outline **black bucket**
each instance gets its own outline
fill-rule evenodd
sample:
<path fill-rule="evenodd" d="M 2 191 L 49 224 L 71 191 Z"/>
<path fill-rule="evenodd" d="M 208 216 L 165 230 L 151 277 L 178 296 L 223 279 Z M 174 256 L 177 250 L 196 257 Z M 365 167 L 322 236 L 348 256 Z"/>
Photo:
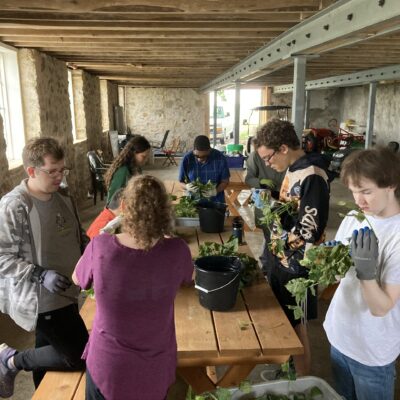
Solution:
<path fill-rule="evenodd" d="M 243 265 L 238 257 L 218 256 L 206 256 L 198 258 L 195 262 L 195 268 L 196 274 L 195 283 L 195 287 L 199 292 L 199 300 L 201 305 L 209 310 L 218 311 L 227 311 L 235 306 L 240 280 L 240 273 Z"/>
<path fill-rule="evenodd" d="M 199 203 L 198 208 L 200 228 L 203 232 L 208 233 L 219 233 L 224 231 L 225 214 L 227 206 L 223 203 L 214 202 L 208 201 L 210 202 L 203 202 Z"/>

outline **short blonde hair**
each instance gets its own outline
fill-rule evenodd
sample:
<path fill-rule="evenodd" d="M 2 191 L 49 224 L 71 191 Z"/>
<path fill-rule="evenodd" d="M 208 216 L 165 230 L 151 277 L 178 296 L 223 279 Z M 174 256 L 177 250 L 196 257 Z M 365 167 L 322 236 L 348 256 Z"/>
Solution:
<path fill-rule="evenodd" d="M 127 233 L 135 238 L 142 247 L 146 250 L 150 249 L 153 240 L 162 238 L 166 235 L 171 235 L 173 227 L 172 209 L 169 197 L 163 183 L 153 176 L 147 175 L 139 175 L 131 178 L 128 183 L 123 193 L 122 199 L 124 204 L 123 211 L 123 216 L 122 231 Z"/>

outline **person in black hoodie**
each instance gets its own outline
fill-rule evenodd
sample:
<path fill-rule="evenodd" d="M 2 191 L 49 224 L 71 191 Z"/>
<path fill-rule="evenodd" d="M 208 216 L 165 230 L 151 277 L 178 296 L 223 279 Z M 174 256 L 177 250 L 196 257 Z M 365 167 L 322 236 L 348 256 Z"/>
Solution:
<path fill-rule="evenodd" d="M 263 265 L 270 285 L 280 304 L 299 337 L 304 347 L 304 355 L 293 357 L 296 369 L 298 375 L 309 375 L 311 357 L 306 324 L 306 319 L 315 319 L 317 315 L 317 298 L 309 293 L 304 309 L 305 320 L 296 320 L 290 306 L 296 304 L 293 296 L 286 290 L 285 285 L 292 279 L 308 276 L 308 270 L 298 263 L 303 259 L 305 250 L 312 245 L 317 245 L 323 242 L 325 237 L 324 233 L 328 218 L 330 189 L 325 160 L 317 153 L 306 154 L 301 147 L 300 142 L 291 122 L 273 119 L 261 127 L 257 134 L 258 153 L 267 165 L 279 172 L 287 170 L 281 186 L 279 200 L 286 203 L 290 201 L 294 203 L 294 212 L 281 214 L 281 228 L 275 224 L 270 227 L 271 233 L 271 242 L 267 244 L 262 260 L 269 265 Z"/>

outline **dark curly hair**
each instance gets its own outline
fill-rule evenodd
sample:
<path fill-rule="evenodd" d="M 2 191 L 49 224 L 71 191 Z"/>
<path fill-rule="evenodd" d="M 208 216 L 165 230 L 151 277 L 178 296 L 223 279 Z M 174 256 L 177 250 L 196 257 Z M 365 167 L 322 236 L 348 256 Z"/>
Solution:
<path fill-rule="evenodd" d="M 133 175 L 136 164 L 135 166 L 135 154 L 142 153 L 151 148 L 151 146 L 147 139 L 143 136 L 139 135 L 135 135 L 125 146 L 119 154 L 115 159 L 107 171 L 104 177 L 107 190 L 111 182 L 113 176 L 117 169 L 124 165 L 128 166 L 129 170 Z"/>
<path fill-rule="evenodd" d="M 258 129 L 256 139 L 258 147 L 263 146 L 270 148 L 274 150 L 278 151 L 282 145 L 287 145 L 290 149 L 295 150 L 300 149 L 300 142 L 298 137 L 295 131 L 293 124 L 288 121 L 284 121 L 277 119 L 272 119 Z"/>
<path fill-rule="evenodd" d="M 123 214 L 122 231 L 127 233 L 135 238 L 140 245 L 146 250 L 150 249 L 152 244 L 153 240 L 162 238 L 166 235 L 172 235 L 173 223 L 172 208 L 169 197 L 163 183 L 153 176 L 147 175 L 138 175 L 131 178 L 123 194 Z"/>
<path fill-rule="evenodd" d="M 399 154 L 394 152 L 387 148 L 377 147 L 372 149 L 353 151 L 343 162 L 341 170 L 341 180 L 347 187 L 350 180 L 358 186 L 363 178 L 370 180 L 376 184 L 380 188 L 395 187 L 395 197 L 400 200 L 400 158 Z"/>

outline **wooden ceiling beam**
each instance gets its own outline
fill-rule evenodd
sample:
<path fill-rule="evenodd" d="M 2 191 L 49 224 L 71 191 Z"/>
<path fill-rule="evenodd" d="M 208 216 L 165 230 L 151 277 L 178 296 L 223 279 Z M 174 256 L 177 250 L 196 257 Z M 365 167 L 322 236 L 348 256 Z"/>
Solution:
<path fill-rule="evenodd" d="M 225 38 L 221 37 L 216 40 L 213 38 L 189 38 L 182 40 L 182 38 L 159 38 L 155 39 L 151 38 L 105 38 L 91 37 L 87 38 L 71 37 L 51 37 L 47 36 L 27 37 L 5 35 L 1 35 L 0 40 L 7 42 L 14 42 L 21 45 L 30 43 L 34 44 L 43 42 L 57 44 L 73 44 L 77 45 L 87 43 L 102 43 L 106 42 L 113 43 L 125 43 L 135 45 L 141 45 L 145 46 L 150 45 L 163 45 L 161 44 L 188 45 L 196 44 L 208 46 L 213 43 L 223 44 L 230 43 L 246 45 L 260 45 L 265 43 L 265 38 Z"/>
<path fill-rule="evenodd" d="M 89 38 L 93 37 L 96 38 L 179 38 L 183 39 L 190 38 L 261 38 L 274 38 L 280 34 L 282 30 L 266 31 L 238 31 L 234 30 L 230 31 L 217 31 L 213 30 L 207 31 L 164 31 L 160 32 L 154 31 L 139 31 L 135 32 L 124 30 L 112 30 L 108 31 L 98 30 L 89 30 L 83 29 L 79 31 L 55 29 L 44 30 L 36 29 L 8 29 L 0 25 L 0 36 L 17 36 L 21 37 L 44 36 L 61 36 L 68 37 Z"/>
<path fill-rule="evenodd" d="M 180 12 L 193 13 L 216 12 L 246 12 L 290 10 L 296 9 L 301 10 L 307 9 L 316 10 L 320 9 L 320 0 L 279 0 L 279 2 L 272 0 L 248 0 L 244 1 L 240 0 L 193 0 L 189 1 L 173 0 L 142 0 L 138 1 L 130 0 L 95 0 L 76 0 L 72 1 L 58 0 L 1 0 L 1 9 L 6 10 L 38 10 L 52 12 L 56 11 L 71 12 L 89 12 L 93 11 L 114 12 Z"/>
<path fill-rule="evenodd" d="M 27 11 L 23 10 L 3 11 L 0 11 L 0 20 L 11 22 L 19 20 L 25 20 L 33 23 L 39 21 L 75 21 L 86 22 L 117 21 L 121 22 L 138 21 L 154 22 L 157 21 L 176 22 L 180 21 L 207 22 L 211 20 L 216 21 L 248 21 L 277 22 L 286 22 L 297 23 L 315 14 L 316 11 L 297 11 L 299 12 L 287 11 L 253 12 L 246 11 L 236 12 L 189 13 L 175 12 L 156 13 L 146 12 L 123 12 L 101 12 L 79 13 L 47 12 L 36 10 Z"/>
<path fill-rule="evenodd" d="M 138 45 L 130 46 L 127 44 L 115 44 L 108 42 L 92 44 L 89 43 L 80 45 L 65 45 L 61 44 L 57 45 L 53 43 L 39 43 L 36 45 L 19 43 L 18 47 L 34 48 L 40 51 L 64 51 L 73 50 L 77 51 L 88 50 L 100 50 L 104 51 L 105 48 L 110 47 L 115 51 L 117 50 L 126 51 L 143 51 L 144 47 L 145 49 L 144 53 L 155 51 L 212 51 L 217 51 L 221 52 L 229 51 L 248 52 L 258 47 L 254 45 L 253 46 L 232 44 L 210 44 L 206 46 L 200 45 L 187 44 L 178 46 L 173 44 L 167 45 L 152 45 L 154 46 Z"/>
<path fill-rule="evenodd" d="M 54 21 L 37 21 L 37 22 L 22 20 L 17 20 L 14 22 L 8 20 L 7 22 L 0 22 L 3 29 L 22 30 L 27 29 L 44 30 L 66 30 L 79 31 L 83 29 L 86 31 L 119 31 L 123 29 L 130 31 L 190 31 L 194 32 L 199 31 L 230 31 L 234 30 L 243 31 L 279 31 L 283 32 L 293 26 L 296 23 L 276 22 L 271 22 L 267 23 L 255 21 L 247 22 L 237 21 L 233 22 L 229 21 L 187 22 L 166 22 L 162 21 L 158 22 L 131 22 L 109 21 L 94 22 L 90 21 Z"/>

